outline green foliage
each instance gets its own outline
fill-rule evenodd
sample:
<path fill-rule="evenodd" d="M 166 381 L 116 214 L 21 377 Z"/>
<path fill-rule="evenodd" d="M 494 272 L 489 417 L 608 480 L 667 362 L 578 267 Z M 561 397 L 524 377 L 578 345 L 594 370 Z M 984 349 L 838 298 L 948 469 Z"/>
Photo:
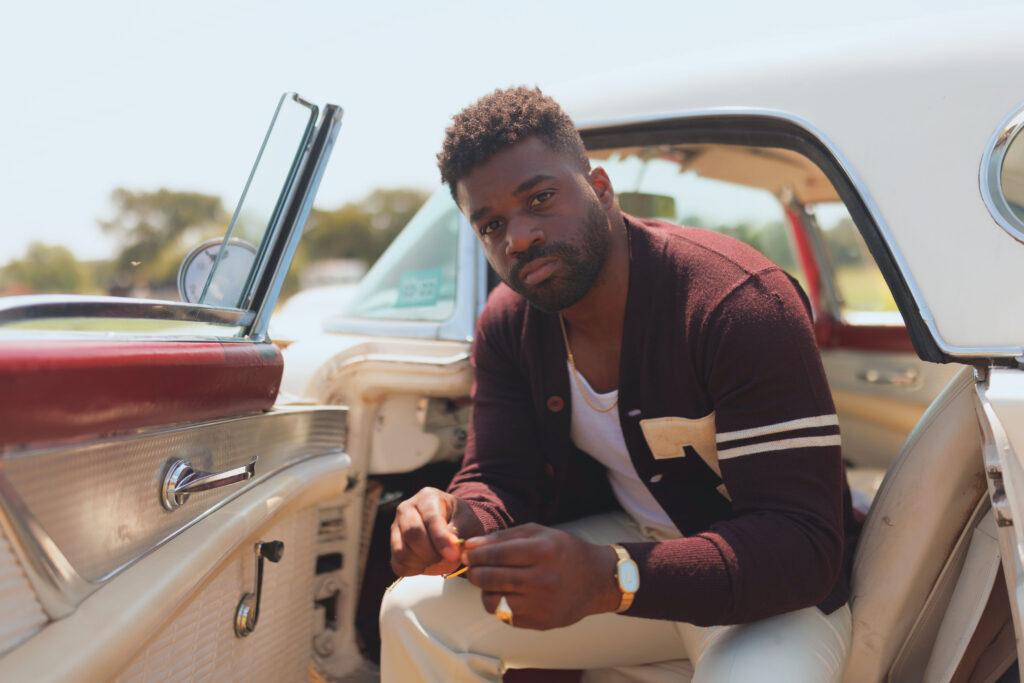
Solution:
<path fill-rule="evenodd" d="M 0 290 L 9 294 L 56 293 L 77 292 L 84 283 L 85 279 L 82 269 L 71 252 L 66 247 L 38 242 L 31 242 L 24 258 L 12 260 L 0 270 Z"/>
<path fill-rule="evenodd" d="M 331 258 L 352 258 L 366 261 L 368 266 L 373 264 L 426 200 L 428 193 L 410 188 L 376 189 L 360 201 L 347 203 L 332 211 L 314 210 L 311 215 L 301 244 L 311 260 Z"/>
<path fill-rule="evenodd" d="M 322 259 L 354 259 L 364 261 L 369 268 L 374 263 L 427 199 L 429 194 L 420 190 L 408 188 L 377 189 L 356 202 L 349 202 L 334 210 L 313 209 L 283 287 L 282 300 L 299 290 L 298 275 L 307 264 Z"/>
<path fill-rule="evenodd" d="M 853 221 L 848 218 L 844 218 L 823 232 L 826 246 L 834 266 L 838 268 L 845 266 L 858 267 L 865 261 L 870 261 L 871 257 L 866 251 L 866 247 Z"/>
<path fill-rule="evenodd" d="M 113 260 L 113 278 L 105 284 L 112 291 L 128 291 L 136 287 L 157 288 L 173 288 L 178 268 L 187 251 L 205 238 L 222 235 L 226 227 L 229 217 L 219 197 L 195 192 L 177 191 L 162 188 L 155 191 L 134 191 L 119 187 L 110 194 L 115 210 L 113 219 L 98 222 L 102 230 L 115 238 L 121 248 Z"/>
<path fill-rule="evenodd" d="M 229 219 L 220 197 L 194 192 L 169 190 L 139 191 L 117 188 L 110 194 L 114 210 L 111 219 L 98 222 L 102 230 L 116 240 L 119 250 L 111 260 L 78 262 L 70 251 L 62 246 L 33 243 L 23 258 L 13 260 L 0 269 L 0 294 L 58 293 L 91 293 L 152 296 L 159 298 L 175 298 L 177 270 L 187 252 L 205 240 L 223 235 Z M 329 211 L 314 208 L 285 285 L 285 295 L 298 289 L 297 273 L 307 264 L 322 259 L 359 259 L 371 266 L 428 197 L 426 192 L 407 188 L 377 189 L 362 199 Z"/>

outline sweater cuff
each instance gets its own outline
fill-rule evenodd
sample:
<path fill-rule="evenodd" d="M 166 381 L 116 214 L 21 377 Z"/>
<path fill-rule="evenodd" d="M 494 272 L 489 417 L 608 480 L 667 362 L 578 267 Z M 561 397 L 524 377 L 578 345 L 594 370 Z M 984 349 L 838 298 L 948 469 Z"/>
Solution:
<path fill-rule="evenodd" d="M 483 527 L 485 535 L 507 528 L 507 526 L 504 519 L 493 504 L 483 501 L 467 499 L 461 499 L 466 503 L 477 518 Z"/>
<path fill-rule="evenodd" d="M 630 608 L 623 613 L 632 616 L 685 622 L 700 626 L 718 625 L 730 623 L 734 608 L 735 597 L 728 563 L 719 546 L 706 538 L 695 536 L 652 543 L 622 543 L 638 566 L 641 584 Z"/>

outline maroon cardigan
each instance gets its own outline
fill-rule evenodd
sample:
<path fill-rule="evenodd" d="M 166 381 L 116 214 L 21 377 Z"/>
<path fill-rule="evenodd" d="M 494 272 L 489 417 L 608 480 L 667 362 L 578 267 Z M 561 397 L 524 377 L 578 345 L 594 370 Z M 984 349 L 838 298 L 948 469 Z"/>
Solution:
<path fill-rule="evenodd" d="M 668 541 L 624 544 L 640 568 L 640 588 L 628 615 L 709 625 L 743 623 L 817 604 L 827 614 L 848 599 L 848 567 L 854 526 L 840 449 L 835 410 L 816 346 L 806 302 L 783 271 L 751 247 L 718 233 L 626 217 L 630 243 L 630 271 L 620 364 L 618 413 L 629 454 L 639 476 L 685 537 Z M 570 391 L 565 352 L 557 317 L 534 308 L 503 284 L 494 291 L 478 322 L 473 351 L 473 411 L 464 463 L 448 490 L 468 502 L 488 533 L 527 522 L 554 523 L 567 502 L 570 508 L 607 494 L 607 481 L 593 477 L 597 463 L 574 448 L 570 438 Z M 660 445 L 661 458 L 654 458 L 640 421 L 669 416 L 697 419 L 712 414 L 720 473 L 684 439 L 675 458 Z"/>

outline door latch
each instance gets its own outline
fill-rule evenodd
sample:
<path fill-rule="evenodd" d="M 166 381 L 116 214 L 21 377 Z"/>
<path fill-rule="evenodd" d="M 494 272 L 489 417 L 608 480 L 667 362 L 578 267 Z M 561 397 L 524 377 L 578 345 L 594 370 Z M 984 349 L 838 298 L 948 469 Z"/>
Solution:
<path fill-rule="evenodd" d="M 168 463 L 160 489 L 161 503 L 165 509 L 172 511 L 184 504 L 192 493 L 214 489 L 250 479 L 255 476 L 256 458 L 247 464 L 221 472 L 205 472 L 195 470 L 189 461 L 177 459 Z"/>
<path fill-rule="evenodd" d="M 255 591 L 244 593 L 237 607 L 234 622 L 234 630 L 237 637 L 241 638 L 247 636 L 255 630 L 259 616 L 264 568 L 264 559 L 274 563 L 278 562 L 283 558 L 284 545 L 282 541 L 259 542 L 254 546 L 256 559 L 256 580 Z"/>

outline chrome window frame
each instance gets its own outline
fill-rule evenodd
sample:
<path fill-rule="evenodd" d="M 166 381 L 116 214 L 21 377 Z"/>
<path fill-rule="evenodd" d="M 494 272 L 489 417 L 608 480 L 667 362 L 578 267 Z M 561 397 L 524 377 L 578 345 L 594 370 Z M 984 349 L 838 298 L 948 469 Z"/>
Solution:
<path fill-rule="evenodd" d="M 830 171 L 837 172 L 862 206 L 863 213 L 872 226 L 863 226 L 854 215 L 854 221 L 870 248 L 891 289 L 891 278 L 900 278 L 911 300 L 906 302 L 898 291 L 893 292 L 919 355 L 923 360 L 937 362 L 961 362 L 965 359 L 986 359 L 1001 365 L 1014 365 L 1024 351 L 1021 347 L 1005 346 L 962 346 L 949 343 L 940 334 L 933 315 L 905 258 L 897 247 L 894 235 L 886 223 L 878 206 L 851 162 L 825 133 L 803 117 L 786 111 L 749 107 L 715 107 L 709 108 L 589 120 L 578 126 L 585 142 L 596 134 L 622 134 L 645 125 L 670 126 L 675 123 L 684 124 L 703 119 L 715 125 L 743 118 L 784 124 L 796 129 L 806 144 L 820 146 L 834 165 L 834 169 L 822 169 L 828 176 Z M 886 254 L 877 253 L 868 227 L 873 228 Z M 916 323 L 920 323 L 929 339 L 921 339 L 915 332 Z M 891 260 L 895 272 L 890 272 L 879 255 Z M 837 188 L 841 195 L 843 188 Z"/>
<path fill-rule="evenodd" d="M 1008 149 L 1024 128 L 1024 104 L 1020 106 L 1002 121 L 990 139 L 984 151 L 979 169 L 979 182 L 982 199 L 992 217 L 1001 228 L 1018 241 L 1024 243 L 1024 222 L 1010 207 L 1003 192 L 1001 180 L 1003 163 Z"/>
<path fill-rule="evenodd" d="M 223 308 L 206 305 L 146 299 L 100 296 L 57 295 L 4 296 L 0 301 L 0 324 L 43 319 L 80 317 L 91 318 L 130 318 L 202 323 L 244 327 L 250 324 L 255 316 L 252 311 L 232 308 Z"/>

